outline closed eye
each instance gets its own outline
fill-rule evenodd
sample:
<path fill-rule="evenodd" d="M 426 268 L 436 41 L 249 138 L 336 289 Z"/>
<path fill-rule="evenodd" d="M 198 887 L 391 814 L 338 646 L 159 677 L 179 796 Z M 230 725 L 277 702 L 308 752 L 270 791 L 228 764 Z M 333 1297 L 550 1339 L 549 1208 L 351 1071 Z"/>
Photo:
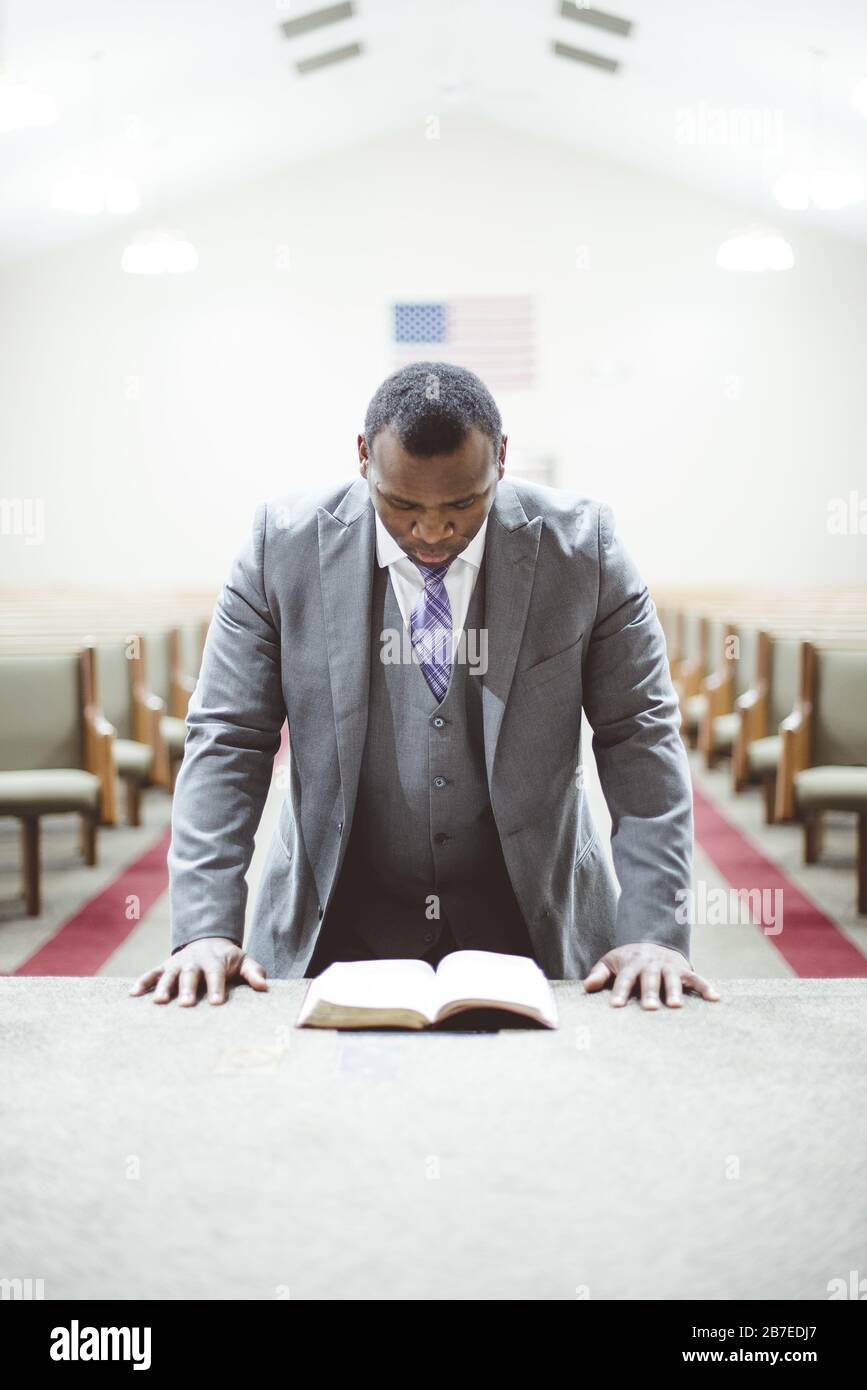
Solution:
<path fill-rule="evenodd" d="M 462 499 L 453 503 L 443 504 L 446 506 L 462 510 L 472 506 L 476 499 L 474 497 L 466 499 Z M 398 509 L 407 510 L 418 509 L 420 505 L 406 501 L 402 501 L 391 499 L 391 505 Z"/>

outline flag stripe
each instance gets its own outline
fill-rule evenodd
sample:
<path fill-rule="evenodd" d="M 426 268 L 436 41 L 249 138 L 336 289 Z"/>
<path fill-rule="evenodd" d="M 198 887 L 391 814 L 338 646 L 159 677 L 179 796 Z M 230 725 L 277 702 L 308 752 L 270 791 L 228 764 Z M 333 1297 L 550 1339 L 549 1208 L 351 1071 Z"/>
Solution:
<path fill-rule="evenodd" d="M 477 373 L 493 388 L 526 388 L 534 385 L 536 372 L 535 319 L 532 299 L 527 296 L 482 296 L 444 301 L 393 304 L 392 309 L 392 354 L 394 367 L 398 368 L 414 361 L 441 360 L 463 365 Z"/>

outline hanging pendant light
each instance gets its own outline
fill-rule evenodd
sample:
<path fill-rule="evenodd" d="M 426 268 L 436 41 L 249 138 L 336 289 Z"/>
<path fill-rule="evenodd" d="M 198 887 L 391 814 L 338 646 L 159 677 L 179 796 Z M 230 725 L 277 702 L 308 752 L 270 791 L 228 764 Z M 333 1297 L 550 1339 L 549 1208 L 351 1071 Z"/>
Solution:
<path fill-rule="evenodd" d="M 124 250 L 120 267 L 128 274 L 157 275 L 189 273 L 198 266 L 198 256 L 194 246 L 178 232 L 168 229 L 159 229 L 139 234 Z"/>
<path fill-rule="evenodd" d="M 717 252 L 716 263 L 719 268 L 729 271 L 756 273 L 791 269 L 794 264 L 794 255 L 791 247 L 785 239 L 769 229 L 758 227 L 749 227 L 734 234 L 721 244 Z"/>

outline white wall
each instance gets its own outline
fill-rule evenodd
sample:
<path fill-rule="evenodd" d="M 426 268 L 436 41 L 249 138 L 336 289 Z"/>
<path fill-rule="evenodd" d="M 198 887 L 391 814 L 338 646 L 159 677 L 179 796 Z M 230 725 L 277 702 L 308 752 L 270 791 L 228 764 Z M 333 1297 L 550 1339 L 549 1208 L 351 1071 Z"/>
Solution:
<path fill-rule="evenodd" d="M 864 578 L 864 537 L 828 534 L 827 502 L 864 483 L 867 248 L 819 233 L 787 229 L 798 261 L 792 272 L 740 278 L 715 269 L 718 241 L 750 219 L 750 211 L 548 142 L 467 120 L 447 123 L 436 141 L 415 130 L 175 207 L 162 221 L 182 229 L 197 245 L 201 265 L 193 275 L 156 280 L 122 274 L 119 257 L 129 234 L 114 233 L 0 271 L 0 496 L 44 501 L 45 538 L 38 546 L 13 533 L 0 536 L 0 583 L 219 586 L 260 499 L 356 472 L 355 440 L 369 396 L 389 369 L 388 308 L 391 298 L 530 291 L 540 306 L 540 387 L 529 395 L 498 396 L 511 442 L 556 453 L 560 482 L 612 503 L 626 541 L 651 582 L 851 582 Z"/>

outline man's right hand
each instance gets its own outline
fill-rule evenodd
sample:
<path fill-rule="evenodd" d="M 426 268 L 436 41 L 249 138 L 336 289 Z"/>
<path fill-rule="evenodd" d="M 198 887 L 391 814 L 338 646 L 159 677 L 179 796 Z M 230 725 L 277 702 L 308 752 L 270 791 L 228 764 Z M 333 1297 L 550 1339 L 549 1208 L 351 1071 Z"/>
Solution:
<path fill-rule="evenodd" d="M 168 1003 L 178 989 L 180 1006 L 193 1006 L 197 1003 L 200 981 L 204 975 L 207 995 L 212 1005 L 225 1003 L 227 981 L 237 977 L 258 991 L 267 991 L 265 972 L 262 966 L 229 939 L 218 937 L 196 939 L 171 956 L 160 966 L 141 976 L 130 989 L 130 995 L 141 995 L 148 992 L 156 985 L 153 1002 L 159 1004 Z"/>

